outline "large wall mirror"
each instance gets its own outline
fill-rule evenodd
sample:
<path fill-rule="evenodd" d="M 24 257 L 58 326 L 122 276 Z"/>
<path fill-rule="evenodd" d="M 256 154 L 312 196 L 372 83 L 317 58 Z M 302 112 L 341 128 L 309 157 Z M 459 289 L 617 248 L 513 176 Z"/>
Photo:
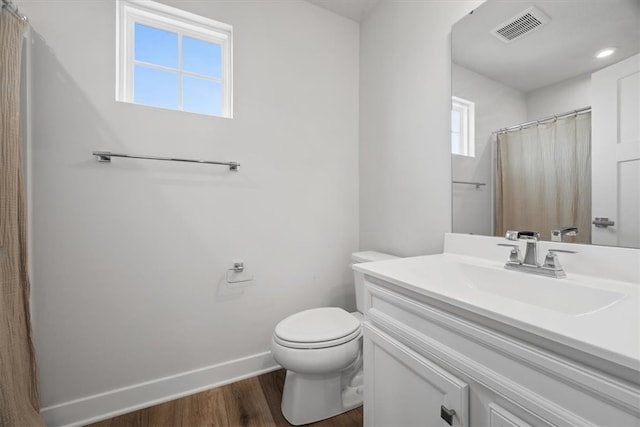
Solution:
<path fill-rule="evenodd" d="M 503 236 L 506 230 L 531 230 L 541 232 L 542 239 L 640 248 L 640 0 L 566 0 L 560 1 L 488 0 L 456 24 L 452 31 L 452 168 L 453 232 Z"/>

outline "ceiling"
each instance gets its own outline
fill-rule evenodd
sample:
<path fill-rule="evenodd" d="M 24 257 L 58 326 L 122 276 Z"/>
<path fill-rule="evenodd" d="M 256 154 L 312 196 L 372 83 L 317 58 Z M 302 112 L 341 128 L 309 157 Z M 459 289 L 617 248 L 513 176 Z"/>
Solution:
<path fill-rule="evenodd" d="M 576 76 L 591 73 L 640 52 L 640 0 L 565 0 L 561 1 L 543 0 L 489 0 L 454 25 L 452 33 L 452 62 L 526 93 Z M 505 43 L 489 33 L 493 29 L 531 6 L 535 6 L 551 18 L 546 24 L 518 39 Z M 613 55 L 605 59 L 596 59 L 594 55 L 597 51 L 610 46 L 618 48 Z"/>
<path fill-rule="evenodd" d="M 640 0 L 489 0 L 454 25 L 452 35 L 453 61 L 457 64 L 524 92 L 527 92 L 578 76 L 588 74 L 640 52 Z M 489 33 L 491 29 L 534 5 L 551 19 L 544 26 L 510 43 L 504 43 Z M 311 3 L 357 22 L 362 22 L 380 0 L 305 0 Z M 605 59 L 597 59 L 593 56 L 599 50 L 611 46 L 618 48 L 615 54 Z"/>
<path fill-rule="evenodd" d="M 355 21 L 360 23 L 380 0 L 306 0 L 306 1 Z"/>

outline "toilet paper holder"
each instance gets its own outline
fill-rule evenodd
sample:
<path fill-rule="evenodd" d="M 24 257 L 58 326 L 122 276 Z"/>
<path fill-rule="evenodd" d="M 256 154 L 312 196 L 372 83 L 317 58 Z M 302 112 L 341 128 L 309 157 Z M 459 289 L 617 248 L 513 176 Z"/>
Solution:
<path fill-rule="evenodd" d="M 245 267 L 244 266 L 244 262 L 240 261 L 233 263 L 233 267 L 227 271 L 233 271 L 237 273 L 243 272 Z"/>
<path fill-rule="evenodd" d="M 245 266 L 243 261 L 234 261 L 232 267 L 232 268 L 227 269 L 225 278 L 227 283 L 231 284 L 252 281 L 253 277 L 252 276 L 241 278 L 237 278 L 237 276 L 243 277 L 241 274 L 245 272 Z"/>

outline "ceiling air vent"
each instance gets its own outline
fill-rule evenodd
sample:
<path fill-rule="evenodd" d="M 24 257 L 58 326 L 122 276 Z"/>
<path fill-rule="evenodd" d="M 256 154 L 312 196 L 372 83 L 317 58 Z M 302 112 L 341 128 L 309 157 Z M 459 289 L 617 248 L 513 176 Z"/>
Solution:
<path fill-rule="evenodd" d="M 508 43 L 522 37 L 539 28 L 549 21 L 549 17 L 535 7 L 532 7 L 511 18 L 499 25 L 491 31 L 492 34 L 504 42 Z"/>

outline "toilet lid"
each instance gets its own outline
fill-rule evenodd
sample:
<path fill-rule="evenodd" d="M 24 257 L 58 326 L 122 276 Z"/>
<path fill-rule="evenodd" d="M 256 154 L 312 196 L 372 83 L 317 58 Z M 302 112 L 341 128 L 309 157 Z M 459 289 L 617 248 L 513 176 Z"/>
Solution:
<path fill-rule="evenodd" d="M 284 319 L 277 324 L 274 334 L 277 339 L 291 343 L 318 343 L 339 340 L 354 334 L 358 335 L 360 328 L 360 320 L 343 309 L 335 307 L 322 307 L 303 311 L 292 315 Z"/>

